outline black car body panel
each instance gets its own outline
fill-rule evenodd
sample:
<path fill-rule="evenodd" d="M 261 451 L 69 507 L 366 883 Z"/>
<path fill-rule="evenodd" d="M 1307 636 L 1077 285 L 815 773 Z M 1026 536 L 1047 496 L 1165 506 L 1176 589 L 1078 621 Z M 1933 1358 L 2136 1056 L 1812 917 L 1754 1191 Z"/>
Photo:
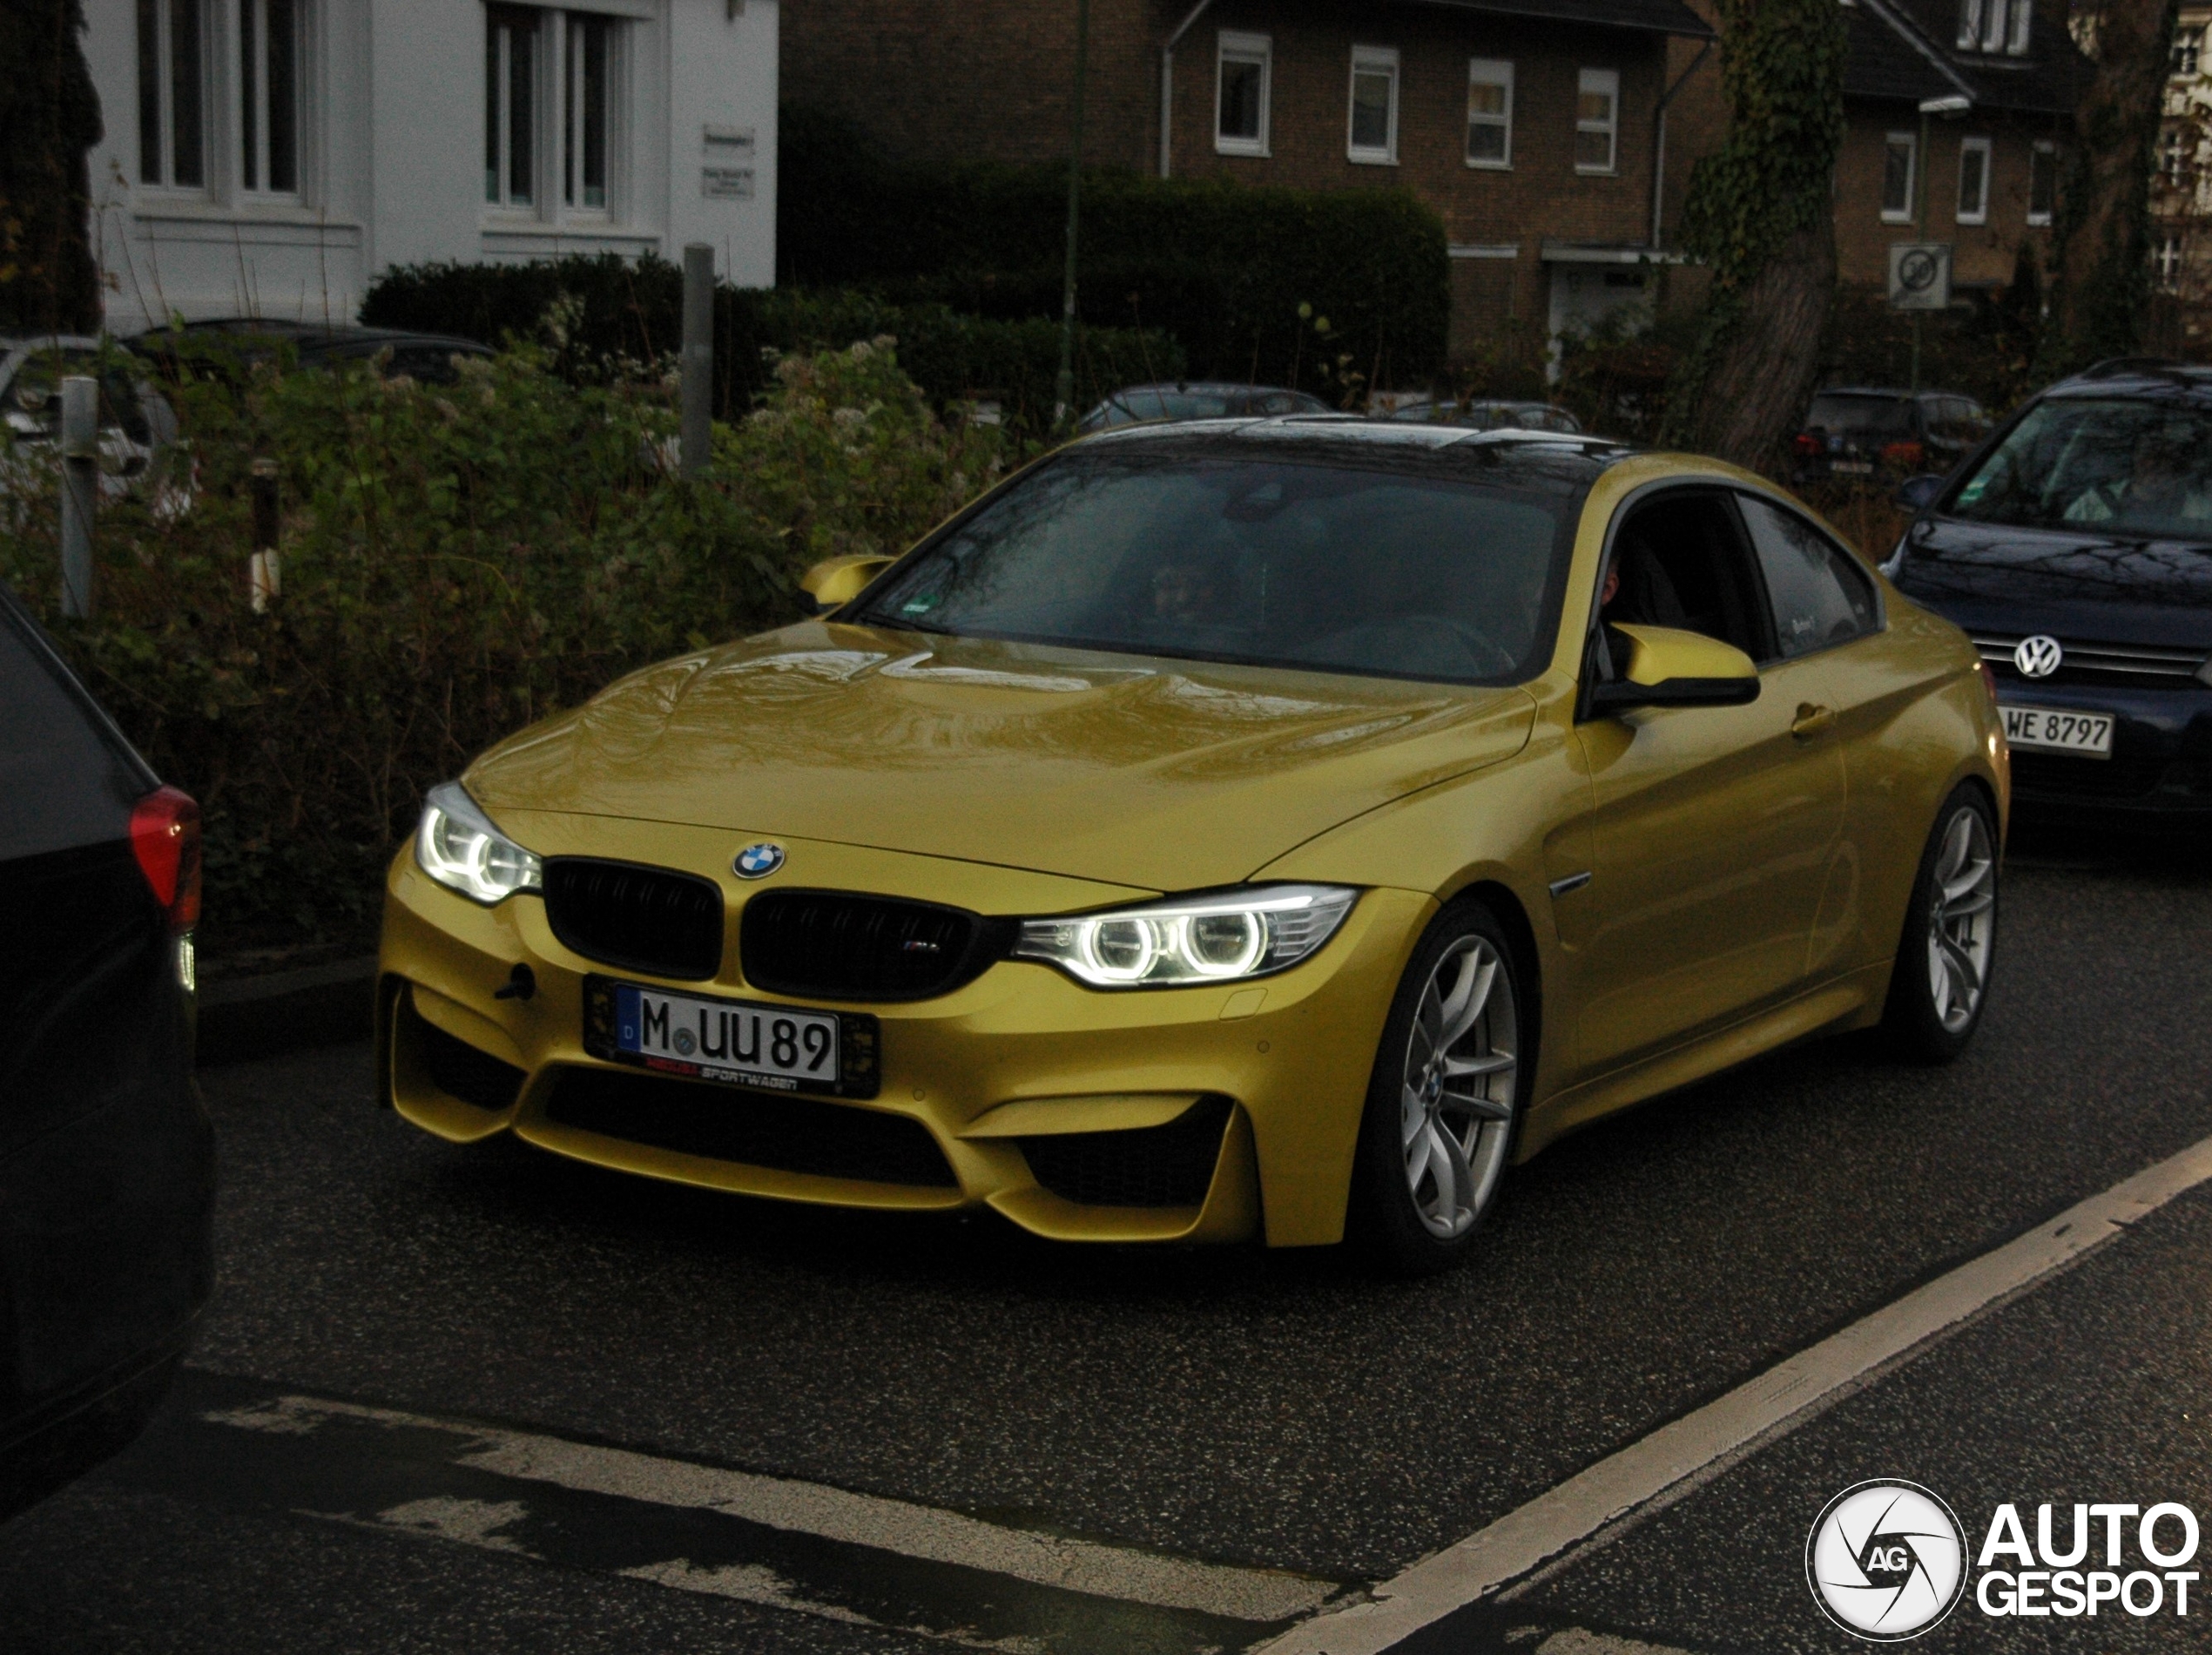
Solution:
<path fill-rule="evenodd" d="M 2114 719 L 2111 755 L 2105 760 L 2016 748 L 2013 760 L 2016 806 L 2024 814 L 2197 825 L 2212 822 L 2212 542 L 2126 534 L 2096 524 L 2023 524 L 1967 520 L 1948 511 L 1980 462 L 2042 402 L 2067 397 L 2151 401 L 2172 406 L 2212 409 L 2212 375 L 2144 364 L 2119 364 L 2055 386 L 2020 412 L 1950 483 L 1913 524 L 1887 568 L 1898 588 L 1959 625 L 1975 639 L 1996 680 L 2000 705 L 2111 714 Z M 2020 643 L 2037 636 L 2056 640 L 2062 653 L 2056 671 L 2030 678 L 2014 659 Z"/>
<path fill-rule="evenodd" d="M 212 1287 L 212 1131 L 192 1077 L 192 998 L 183 977 L 181 948 L 139 865 L 132 841 L 132 808 L 158 783 L 56 657 L 28 615 L 0 588 L 0 935 L 9 942 L 0 958 L 0 1517 L 17 1510 L 128 1441 L 158 1400 Z"/>

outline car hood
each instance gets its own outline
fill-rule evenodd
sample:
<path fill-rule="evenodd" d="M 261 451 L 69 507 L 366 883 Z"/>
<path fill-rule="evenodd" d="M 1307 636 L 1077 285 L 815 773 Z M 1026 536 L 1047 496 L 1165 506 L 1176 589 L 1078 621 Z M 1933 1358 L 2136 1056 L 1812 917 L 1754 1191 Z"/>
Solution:
<path fill-rule="evenodd" d="M 1314 834 L 1406 794 L 1507 758 L 1527 743 L 1535 705 L 1525 692 L 1167 660 L 809 622 L 656 665 L 616 683 L 587 705 L 511 737 L 471 767 L 464 783 L 487 810 L 548 810 L 711 826 L 749 836 L 823 840 L 1016 867 L 1164 891 L 1237 882 Z"/>
<path fill-rule="evenodd" d="M 2086 532 L 1980 524 L 1935 519 L 1915 527 L 1894 582 L 1900 590 L 1970 630 L 2044 632 L 2065 638 L 2182 645 L 2212 642 L 2212 546 L 2175 541 L 2123 539 Z"/>

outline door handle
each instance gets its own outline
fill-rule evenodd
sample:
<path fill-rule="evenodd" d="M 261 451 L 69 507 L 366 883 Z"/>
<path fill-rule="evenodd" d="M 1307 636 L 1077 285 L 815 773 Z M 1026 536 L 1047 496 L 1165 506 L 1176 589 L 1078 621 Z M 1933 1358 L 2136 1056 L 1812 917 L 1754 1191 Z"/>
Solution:
<path fill-rule="evenodd" d="M 1800 703 L 1791 727 L 1791 735 L 1801 740 L 1809 740 L 1826 732 L 1835 722 L 1834 710 L 1827 706 Z"/>

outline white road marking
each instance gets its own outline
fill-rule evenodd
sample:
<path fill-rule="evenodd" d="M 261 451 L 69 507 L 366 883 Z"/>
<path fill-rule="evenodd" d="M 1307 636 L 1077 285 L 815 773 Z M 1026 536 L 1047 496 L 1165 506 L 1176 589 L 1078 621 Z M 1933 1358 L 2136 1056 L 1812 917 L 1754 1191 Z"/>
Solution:
<path fill-rule="evenodd" d="M 2212 1138 L 2207 1138 L 2068 1210 L 2046 1224 L 1955 1269 L 1589 1468 L 1478 1531 L 1375 1587 L 1369 1600 L 1306 1621 L 1263 1646 L 1258 1655 L 1379 1655 L 1416 1631 L 1498 1590 L 1754 1441 L 1771 1442 L 1877 1372 L 1888 1369 L 1979 1313 L 2020 1295 L 2124 1232 L 2124 1228 L 2212 1177 Z"/>
<path fill-rule="evenodd" d="M 1335 1584 L 1287 1572 L 1187 1560 L 1102 1543 L 1006 1528 L 948 1510 L 802 1482 L 663 1458 L 629 1450 L 308 1396 L 287 1395 L 252 1407 L 212 1411 L 203 1416 L 213 1422 L 266 1433 L 298 1435 L 339 1419 L 401 1429 L 431 1429 L 464 1435 L 471 1444 L 449 1462 L 467 1469 L 671 1507 L 715 1511 L 763 1525 L 1125 1602 L 1264 1623 L 1311 1614 L 1338 1588 Z M 442 1504 L 409 1525 L 435 1530 L 446 1515 Z"/>

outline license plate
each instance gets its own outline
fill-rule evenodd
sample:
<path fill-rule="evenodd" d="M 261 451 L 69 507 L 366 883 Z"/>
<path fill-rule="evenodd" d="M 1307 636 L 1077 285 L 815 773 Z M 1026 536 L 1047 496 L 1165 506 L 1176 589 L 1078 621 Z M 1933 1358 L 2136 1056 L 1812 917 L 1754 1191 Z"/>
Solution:
<path fill-rule="evenodd" d="M 873 1017 L 691 995 L 593 976 L 586 983 L 584 1044 L 591 1056 L 684 1077 L 785 1091 L 800 1091 L 873 1098 L 878 1091 L 879 1026 Z"/>
<path fill-rule="evenodd" d="M 2107 714 L 2007 706 L 2001 708 L 2007 743 L 2015 747 L 2060 753 L 2101 759 L 2110 757 L 2114 719 Z"/>
<path fill-rule="evenodd" d="M 1835 460 L 1831 462 L 1831 472 L 1839 475 L 1871 475 L 1874 468 L 1871 461 Z"/>

